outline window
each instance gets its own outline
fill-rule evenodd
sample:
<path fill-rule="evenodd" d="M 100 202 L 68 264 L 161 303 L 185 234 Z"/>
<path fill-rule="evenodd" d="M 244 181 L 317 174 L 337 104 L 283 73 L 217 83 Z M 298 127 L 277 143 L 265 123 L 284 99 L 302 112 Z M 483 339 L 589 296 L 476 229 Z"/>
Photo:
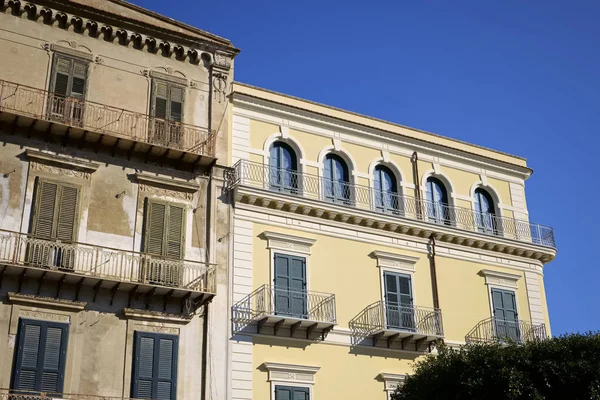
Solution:
<path fill-rule="evenodd" d="M 400 274 L 389 272 L 384 272 L 385 298 L 385 302 L 387 325 L 387 329 L 415 330 L 415 317 L 414 312 L 411 279 L 411 275 Z"/>
<path fill-rule="evenodd" d="M 158 80 L 153 80 L 151 114 L 154 118 L 151 122 L 151 134 L 153 142 L 167 146 L 181 147 L 182 143 L 182 129 L 181 124 L 183 120 L 184 92 L 184 88 L 171 83 Z"/>
<path fill-rule="evenodd" d="M 375 206 L 378 211 L 387 212 L 398 213 L 400 209 L 401 200 L 398 195 L 398 191 L 396 179 L 392 171 L 388 168 L 379 164 L 375 169 L 374 179 L 375 201 Z"/>
<path fill-rule="evenodd" d="M 17 390 L 41 392 L 59 393 L 63 391 L 63 386 L 68 336 L 68 324 L 23 319 L 19 319 L 19 323 L 15 364 L 13 374 L 12 389 Z"/>
<path fill-rule="evenodd" d="M 309 393 L 309 389 L 302 387 L 280 386 L 275 386 L 275 400 L 310 400 Z"/>
<path fill-rule="evenodd" d="M 295 153 L 290 146 L 282 142 L 276 142 L 271 146 L 269 164 L 270 168 L 270 183 L 271 189 L 275 190 L 293 192 L 298 188 L 297 162 Z"/>
<path fill-rule="evenodd" d="M 151 283 L 172 286 L 178 286 L 181 280 L 180 265 L 178 261 L 184 259 L 184 239 L 185 211 L 183 207 L 174 204 L 152 201 L 147 199 L 144 226 L 144 252 L 154 257 L 148 257 L 144 265 L 145 280 Z"/>
<path fill-rule="evenodd" d="M 136 331 L 134 337 L 134 353 L 131 397 L 156 400 L 176 400 L 177 384 L 178 336 L 154 333 L 140 332 Z"/>
<path fill-rule="evenodd" d="M 76 240 L 77 213 L 79 194 L 79 189 L 71 185 L 43 180 L 38 178 L 36 185 L 35 201 L 32 216 L 32 234 L 34 238 L 43 240 L 32 240 L 28 247 L 28 263 L 38 266 L 52 266 L 72 269 L 74 256 L 72 246 L 63 246 Z M 60 244 L 55 243 L 60 240 Z"/>
<path fill-rule="evenodd" d="M 351 189 L 349 183 L 349 172 L 346 164 L 340 156 L 333 154 L 328 154 L 325 159 L 324 172 L 324 185 L 326 199 L 333 202 L 340 202 L 348 204 L 350 197 Z"/>
<path fill-rule="evenodd" d="M 434 177 L 429 177 L 426 182 L 426 201 L 425 208 L 426 215 L 429 221 L 439 224 L 444 224 L 449 225 L 451 218 L 451 210 L 449 206 L 447 191 L 443 183 L 438 179 Z"/>
<path fill-rule="evenodd" d="M 485 233 L 492 234 L 497 233 L 499 224 L 495 212 L 494 201 L 488 192 L 481 188 L 477 188 L 475 191 L 475 220 L 478 231 Z"/>
<path fill-rule="evenodd" d="M 88 64 L 84 61 L 58 54 L 54 54 L 50 92 L 52 92 L 49 98 L 49 109 L 51 114 L 51 118 L 66 122 L 66 123 L 79 124 L 83 121 L 83 113 L 84 109 L 82 101 L 85 97 Z"/>
<path fill-rule="evenodd" d="M 494 327 L 496 335 L 499 339 L 508 339 L 516 341 L 520 341 L 521 334 L 519 325 L 515 293 L 512 291 L 493 288 L 491 291 L 494 317 Z"/>
<path fill-rule="evenodd" d="M 296 318 L 308 319 L 307 310 L 306 275 L 306 259 L 303 257 L 292 256 L 275 253 L 274 289 L 275 313 L 281 315 L 287 315 Z"/>

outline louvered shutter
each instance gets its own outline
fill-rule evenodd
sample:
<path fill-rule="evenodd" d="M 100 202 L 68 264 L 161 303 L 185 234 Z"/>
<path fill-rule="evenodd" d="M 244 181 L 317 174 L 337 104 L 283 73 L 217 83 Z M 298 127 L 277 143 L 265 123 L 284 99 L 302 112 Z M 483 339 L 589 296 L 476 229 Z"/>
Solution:
<path fill-rule="evenodd" d="M 165 204 L 148 201 L 147 204 L 146 221 L 146 234 L 145 232 L 146 239 L 145 252 L 152 254 L 161 256 L 164 255 L 165 223 L 167 208 Z"/>
<path fill-rule="evenodd" d="M 154 81 L 154 89 L 153 98 L 154 102 L 153 107 L 153 115 L 157 118 L 163 119 L 167 119 L 169 95 L 168 97 L 168 84 L 158 81 Z"/>
<path fill-rule="evenodd" d="M 178 259 L 182 258 L 183 229 L 184 223 L 184 209 L 181 207 L 173 205 L 169 205 L 167 239 L 166 252 L 166 256 Z"/>
<path fill-rule="evenodd" d="M 276 386 L 275 391 L 275 400 L 309 400 L 309 389 L 307 388 L 298 387 Z"/>
<path fill-rule="evenodd" d="M 52 90 L 56 95 L 63 97 L 69 96 L 70 92 L 70 79 L 72 63 L 72 60 L 61 56 L 57 55 L 55 59 L 54 82 Z"/>
<path fill-rule="evenodd" d="M 28 262 L 37 266 L 48 266 L 50 255 L 52 249 L 48 242 L 38 240 L 50 240 L 54 238 L 55 231 L 54 229 L 56 217 L 55 213 L 59 186 L 53 183 L 38 180 L 37 184 L 35 205 L 33 223 L 33 234 L 36 239 L 29 243 L 28 252 Z"/>
<path fill-rule="evenodd" d="M 72 86 L 70 96 L 76 97 L 83 98 L 85 94 L 86 79 L 87 71 L 87 64 L 84 62 L 73 60 L 73 73 Z"/>
<path fill-rule="evenodd" d="M 40 391 L 52 393 L 59 393 L 63 391 L 63 386 L 68 334 L 68 325 L 50 322 L 21 319 L 19 325 L 17 356 L 13 384 L 13 389 L 20 390 Z"/>
<path fill-rule="evenodd" d="M 65 186 L 61 185 L 58 200 L 58 206 L 56 226 L 56 238 L 62 243 L 66 245 L 57 251 L 56 262 L 59 267 L 72 269 L 74 265 L 74 251 L 68 245 L 75 240 L 76 213 L 78 201 L 78 189 L 70 186 Z"/>
<path fill-rule="evenodd" d="M 183 110 L 183 101 L 184 95 L 183 88 L 175 86 L 170 86 L 170 120 L 177 122 L 182 122 Z"/>
<path fill-rule="evenodd" d="M 164 400 L 169 400 L 176 399 L 178 337 L 173 335 L 169 335 L 141 332 L 135 332 L 135 358 L 133 368 L 133 374 L 132 397 L 137 398 Z"/>
<path fill-rule="evenodd" d="M 308 388 L 294 388 L 293 396 L 293 400 L 309 400 L 309 392 Z"/>

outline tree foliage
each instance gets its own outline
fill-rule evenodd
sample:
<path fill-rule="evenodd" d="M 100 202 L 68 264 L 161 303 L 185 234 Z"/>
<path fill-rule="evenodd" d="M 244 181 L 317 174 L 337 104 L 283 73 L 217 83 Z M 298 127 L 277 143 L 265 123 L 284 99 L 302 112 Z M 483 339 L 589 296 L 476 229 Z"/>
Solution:
<path fill-rule="evenodd" d="M 439 345 L 439 355 L 428 357 L 417 363 L 414 374 L 407 377 L 403 385 L 397 389 L 391 399 L 396 400 L 478 400 L 555 400 L 600 400 L 600 334 L 596 333 L 566 335 L 542 341 L 528 342 L 522 345 L 512 344 L 469 344 L 457 349 Z"/>

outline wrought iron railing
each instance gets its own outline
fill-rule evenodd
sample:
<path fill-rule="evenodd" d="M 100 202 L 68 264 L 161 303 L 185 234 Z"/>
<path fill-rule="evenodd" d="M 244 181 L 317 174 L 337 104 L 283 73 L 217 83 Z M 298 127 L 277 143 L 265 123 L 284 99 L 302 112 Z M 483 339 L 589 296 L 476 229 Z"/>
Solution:
<path fill-rule="evenodd" d="M 481 213 L 468 208 L 458 207 L 390 192 L 384 192 L 365 186 L 330 180 L 313 175 L 299 173 L 245 160 L 239 160 L 234 167 L 235 172 L 231 178 L 230 186 L 244 185 L 301 197 L 388 214 L 394 216 L 462 229 L 470 231 L 553 247 L 555 243 L 553 229 L 546 226 L 512 218 L 503 217 L 489 213 Z"/>
<path fill-rule="evenodd" d="M 8 112 L 28 117 L 66 125 L 73 127 L 130 140 L 201 155 L 213 157 L 215 153 L 215 135 L 204 128 L 178 122 L 156 118 L 149 115 L 126 110 L 77 98 L 61 96 L 51 92 L 22 85 L 12 82 L 0 81 L 0 112 Z"/>
<path fill-rule="evenodd" d="M 534 325 L 527 321 L 518 320 L 514 321 L 504 320 L 492 317 L 481 321 L 465 336 L 466 343 L 483 342 L 487 343 L 492 342 L 510 342 L 521 343 L 534 340 L 542 340 L 548 338 L 546 331 L 545 323 Z"/>
<path fill-rule="evenodd" d="M 293 319 L 308 320 L 318 322 L 336 324 L 335 295 L 308 291 L 299 291 L 284 289 L 279 289 L 270 285 L 263 285 L 234 305 L 233 310 L 233 320 L 239 323 L 249 323 L 261 317 L 276 316 L 288 317 Z"/>
<path fill-rule="evenodd" d="M 409 306 L 383 301 L 378 301 L 371 304 L 361 311 L 350 323 L 350 327 L 354 334 L 365 337 L 382 330 L 393 330 L 411 332 L 422 335 L 443 337 L 443 330 L 441 310 L 439 309 L 427 307 Z"/>
<path fill-rule="evenodd" d="M 68 243 L 57 240 L 50 240 L 38 238 L 22 233 L 0 230 L 0 263 L 62 271 L 96 278 L 141 284 L 147 284 L 215 294 L 216 290 L 216 266 L 201 262 L 166 258 L 128 250 L 123 250 L 83 243 L 72 242 Z"/>
<path fill-rule="evenodd" d="M 134 400 L 130 398 L 115 396 L 85 395 L 81 394 L 56 393 L 44 392 L 33 392 L 20 390 L 6 389 L 0 389 L 0 400 L 52 400 L 56 399 L 75 400 Z"/>

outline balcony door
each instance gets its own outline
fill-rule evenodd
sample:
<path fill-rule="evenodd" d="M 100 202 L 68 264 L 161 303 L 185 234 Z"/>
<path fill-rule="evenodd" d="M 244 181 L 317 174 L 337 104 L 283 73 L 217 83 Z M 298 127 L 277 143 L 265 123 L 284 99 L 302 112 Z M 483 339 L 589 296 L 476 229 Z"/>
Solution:
<path fill-rule="evenodd" d="M 384 273 L 385 293 L 385 304 L 387 327 L 389 329 L 395 329 L 408 330 L 412 331 L 416 329 L 413 301 L 411 279 L 409 275 L 386 272 Z"/>
<path fill-rule="evenodd" d="M 494 327 L 497 339 L 504 340 L 508 339 L 516 341 L 520 341 L 521 338 L 516 303 L 515 293 L 512 291 L 496 289 L 492 289 L 492 297 L 494 317 Z"/>
<path fill-rule="evenodd" d="M 270 172 L 269 181 L 271 190 L 291 192 L 291 193 L 295 193 L 298 186 L 297 161 L 295 153 L 289 145 L 281 142 L 275 142 L 271 147 L 270 151 L 269 166 Z"/>
<path fill-rule="evenodd" d="M 334 154 L 328 154 L 325 159 L 324 170 L 324 188 L 326 200 L 333 202 L 338 202 L 347 204 L 349 203 L 351 190 L 349 183 L 349 172 L 348 167 L 342 158 Z"/>
<path fill-rule="evenodd" d="M 307 310 L 306 273 L 306 258 L 280 254 L 275 254 L 274 283 L 274 304 L 275 314 L 304 319 L 308 319 Z"/>

